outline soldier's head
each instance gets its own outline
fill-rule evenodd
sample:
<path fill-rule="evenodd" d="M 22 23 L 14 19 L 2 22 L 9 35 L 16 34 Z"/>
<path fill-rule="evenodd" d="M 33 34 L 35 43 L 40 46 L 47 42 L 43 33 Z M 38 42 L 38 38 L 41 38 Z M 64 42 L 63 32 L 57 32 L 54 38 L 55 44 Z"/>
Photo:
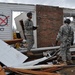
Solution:
<path fill-rule="evenodd" d="M 27 17 L 31 19 L 32 18 L 32 14 L 33 13 L 29 12 L 27 13 Z"/>
<path fill-rule="evenodd" d="M 64 23 L 70 24 L 71 22 L 71 20 L 70 19 L 66 19 L 65 21 L 64 19 Z"/>

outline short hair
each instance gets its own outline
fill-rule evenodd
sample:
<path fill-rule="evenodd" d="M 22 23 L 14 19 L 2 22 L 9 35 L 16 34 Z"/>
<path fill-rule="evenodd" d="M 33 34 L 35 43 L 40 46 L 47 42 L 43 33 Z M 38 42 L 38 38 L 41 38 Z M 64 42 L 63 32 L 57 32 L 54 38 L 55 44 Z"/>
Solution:
<path fill-rule="evenodd" d="M 71 20 L 70 19 L 66 19 L 65 21 L 64 19 L 64 23 L 70 24 L 71 22 Z"/>
<path fill-rule="evenodd" d="M 33 15 L 31 14 L 33 13 L 29 12 L 27 13 L 27 17 L 29 17 Z"/>

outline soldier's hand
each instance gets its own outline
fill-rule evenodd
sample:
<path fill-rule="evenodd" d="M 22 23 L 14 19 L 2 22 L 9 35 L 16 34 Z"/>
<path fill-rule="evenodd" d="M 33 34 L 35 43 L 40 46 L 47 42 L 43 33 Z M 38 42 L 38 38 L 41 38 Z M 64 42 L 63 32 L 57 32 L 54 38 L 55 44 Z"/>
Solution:
<path fill-rule="evenodd" d="M 55 46 L 57 46 L 58 42 L 56 39 Z"/>
<path fill-rule="evenodd" d="M 38 28 L 34 26 L 33 25 L 33 30 L 36 30 Z"/>

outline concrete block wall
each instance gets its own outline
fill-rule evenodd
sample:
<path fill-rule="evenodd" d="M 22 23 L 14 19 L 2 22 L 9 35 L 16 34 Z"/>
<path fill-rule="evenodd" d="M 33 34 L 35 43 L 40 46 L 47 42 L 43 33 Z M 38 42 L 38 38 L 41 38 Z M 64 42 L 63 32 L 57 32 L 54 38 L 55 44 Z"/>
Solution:
<path fill-rule="evenodd" d="M 58 7 L 47 6 L 41 5 L 36 5 L 36 18 L 37 22 L 36 20 L 38 26 L 37 35 L 37 47 L 49 47 L 54 45 L 55 43 L 56 38 L 58 31 L 60 27 L 63 23 L 63 9 Z"/>

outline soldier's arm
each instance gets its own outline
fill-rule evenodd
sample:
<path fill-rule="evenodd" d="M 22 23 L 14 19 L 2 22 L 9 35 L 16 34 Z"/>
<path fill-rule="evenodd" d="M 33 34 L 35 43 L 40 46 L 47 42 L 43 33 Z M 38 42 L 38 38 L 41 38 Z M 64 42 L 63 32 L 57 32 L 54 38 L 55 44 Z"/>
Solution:
<path fill-rule="evenodd" d="M 72 28 L 72 36 L 71 45 L 73 45 L 74 39 L 74 32 Z"/>
<path fill-rule="evenodd" d="M 60 27 L 56 40 L 60 40 L 61 39 L 63 34 L 62 35 L 63 31 L 63 29 L 64 28 Z"/>
<path fill-rule="evenodd" d="M 58 42 L 61 38 L 62 36 L 62 27 L 60 27 L 56 40 L 55 44 L 56 46 Z"/>

